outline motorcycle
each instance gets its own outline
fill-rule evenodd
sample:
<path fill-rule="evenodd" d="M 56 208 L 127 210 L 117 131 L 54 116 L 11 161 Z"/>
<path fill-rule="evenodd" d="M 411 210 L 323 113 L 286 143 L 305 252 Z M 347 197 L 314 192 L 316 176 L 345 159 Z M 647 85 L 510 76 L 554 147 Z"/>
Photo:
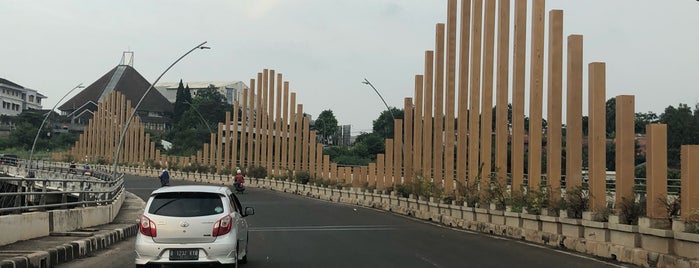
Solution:
<path fill-rule="evenodd" d="M 245 190 L 244 183 L 240 182 L 234 182 L 234 189 L 236 192 L 237 193 L 244 193 Z"/>

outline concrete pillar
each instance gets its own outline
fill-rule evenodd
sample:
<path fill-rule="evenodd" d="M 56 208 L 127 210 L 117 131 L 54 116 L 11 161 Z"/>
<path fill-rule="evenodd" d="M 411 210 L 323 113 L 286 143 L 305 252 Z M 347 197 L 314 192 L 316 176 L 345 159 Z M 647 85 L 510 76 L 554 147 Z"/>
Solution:
<path fill-rule="evenodd" d="M 647 141 L 646 146 L 646 186 L 647 200 L 651 200 L 646 202 L 646 213 L 649 218 L 667 218 L 667 211 L 665 205 L 653 200 L 666 200 L 667 196 L 667 125 L 663 124 L 650 124 L 646 126 L 646 137 Z"/>
<path fill-rule="evenodd" d="M 617 212 L 619 212 L 622 199 L 630 200 L 634 200 L 634 190 L 633 192 L 635 173 L 635 138 L 634 119 L 635 115 L 634 110 L 634 96 L 630 95 L 620 95 L 616 97 L 616 137 L 615 141 L 616 151 L 615 155 L 616 167 L 616 177 L 615 181 L 616 185 L 616 203 Z"/>
<path fill-rule="evenodd" d="M 385 172 L 384 174 L 385 155 L 383 154 L 377 154 L 376 173 L 376 189 L 379 190 L 383 190 L 385 187 L 384 180 Z"/>
<path fill-rule="evenodd" d="M 384 182 L 384 186 L 387 187 L 394 185 L 393 175 L 394 171 L 393 167 L 394 159 L 394 140 L 392 139 L 386 139 L 386 147 L 385 160 L 384 165 L 385 163 L 384 170 L 385 178 Z"/>
<path fill-rule="evenodd" d="M 413 115 L 414 110 L 413 109 L 412 98 L 404 98 L 404 125 L 403 129 L 404 135 L 403 157 L 404 165 L 403 163 L 404 173 L 404 183 L 411 183 L 413 176 L 413 157 L 412 155 L 416 153 L 413 150 L 413 124 L 414 120 Z"/>
<path fill-rule="evenodd" d="M 546 142 L 547 156 L 546 164 L 547 183 L 551 191 L 551 196 L 553 200 L 559 200 L 561 196 L 561 176 L 562 116 L 562 86 L 563 20 L 563 10 L 549 10 L 548 77 L 547 118 L 548 124 Z"/>
<path fill-rule="evenodd" d="M 444 164 L 444 190 L 447 195 L 453 193 L 454 169 L 454 149 L 455 143 L 454 136 L 455 96 L 456 58 L 456 39 L 457 17 L 457 0 L 448 0 L 447 21 L 446 76 L 446 94 L 445 117 Z"/>
<path fill-rule="evenodd" d="M 566 70 L 567 76 L 566 113 L 566 172 L 565 179 L 566 189 L 569 190 L 582 185 L 582 109 L 583 93 L 582 89 L 583 85 L 583 35 L 569 35 L 567 39 L 567 66 Z"/>
<path fill-rule="evenodd" d="M 433 136 L 433 176 L 434 183 L 437 188 L 443 188 L 443 175 L 444 125 L 444 109 L 443 105 L 444 99 L 444 45 L 445 25 L 439 22 L 436 27 L 436 45 L 435 64 L 434 109 Z"/>
<path fill-rule="evenodd" d="M 588 149 L 590 204 L 590 209 L 594 211 L 606 207 L 606 114 L 606 105 L 605 94 L 606 90 L 605 63 L 601 62 L 595 62 L 588 65 L 588 70 L 589 80 L 588 84 L 589 88 L 589 120 Z"/>
<path fill-rule="evenodd" d="M 545 4 L 545 0 L 533 0 L 531 44 L 530 91 L 529 131 L 528 154 L 528 188 L 534 190 L 539 190 L 541 186 L 542 139 L 542 115 L 543 93 L 543 68 L 544 60 Z"/>
<path fill-rule="evenodd" d="M 458 109 L 457 150 L 457 158 L 456 163 L 457 176 L 456 180 L 462 185 L 465 185 L 467 178 L 468 161 L 467 157 L 468 147 L 468 116 L 469 82 L 470 41 L 471 21 L 471 0 L 461 0 L 461 7 L 460 39 L 459 58 L 459 72 L 458 95 Z"/>
<path fill-rule="evenodd" d="M 394 152 L 393 154 L 394 158 L 393 166 L 394 170 L 393 171 L 394 185 L 398 185 L 403 183 L 401 177 L 402 179 L 403 151 L 403 136 L 402 138 L 403 120 L 401 119 L 396 119 L 394 122 Z"/>
<path fill-rule="evenodd" d="M 282 140 L 282 111 L 281 113 L 282 103 L 282 74 L 278 72 L 277 77 L 277 84 L 275 116 L 274 139 L 274 169 L 276 175 L 281 175 L 283 172 L 281 161 L 282 151 L 281 152 Z"/>
<path fill-rule="evenodd" d="M 493 135 L 492 120 L 492 113 L 494 58 L 494 41 L 495 29 L 496 1 L 485 1 L 485 8 L 483 54 L 483 61 L 481 111 L 480 138 L 481 136 L 480 163 L 482 166 L 481 192 L 485 195 L 485 189 L 489 189 L 491 176 L 492 162 L 491 163 L 492 147 L 491 149 Z"/>
<path fill-rule="evenodd" d="M 285 173 L 289 165 L 288 164 L 288 157 L 289 137 L 288 133 L 289 121 L 289 117 L 288 113 L 289 107 L 289 81 L 284 81 L 282 109 L 281 132 L 281 157 L 280 162 L 281 168 Z"/>
<path fill-rule="evenodd" d="M 483 14 L 482 10 L 483 0 L 474 0 L 472 9 L 473 15 L 473 20 L 471 42 L 471 58 L 470 87 L 469 124 L 468 147 L 468 174 L 469 184 L 475 183 L 478 174 L 480 161 L 479 160 L 479 143 L 480 105 L 481 77 L 481 58 L 482 26 Z"/>
<path fill-rule="evenodd" d="M 500 0 L 498 8 L 498 26 L 497 57 L 496 100 L 496 122 L 495 130 L 496 134 L 495 151 L 495 161 L 494 166 L 496 173 L 497 180 L 499 185 L 504 186 L 507 184 L 507 175 L 508 171 L 507 158 L 508 152 L 507 147 L 509 135 L 508 122 L 508 101 L 509 49 L 510 31 L 509 27 L 510 21 L 510 0 Z"/>
<path fill-rule="evenodd" d="M 415 75 L 415 105 L 413 118 L 414 120 L 413 127 L 414 127 L 413 131 L 414 135 L 413 142 L 412 160 L 413 164 L 413 175 L 418 176 L 423 176 L 422 163 L 423 148 L 422 144 L 423 124 L 423 115 L 422 111 L 423 107 L 423 86 L 424 80 L 422 75 Z"/>
<path fill-rule="evenodd" d="M 433 77 L 432 75 L 434 66 L 433 65 L 434 52 L 429 50 L 425 52 L 425 62 L 424 93 L 424 111 L 423 132 L 422 136 L 423 140 L 422 145 L 423 145 L 422 152 L 423 153 L 422 160 L 422 171 L 423 177 L 430 182 L 432 178 L 432 144 L 433 122 L 432 111 L 433 107 L 432 102 L 432 93 Z"/>
<path fill-rule="evenodd" d="M 368 186 L 371 187 L 375 187 L 377 186 L 376 167 L 376 163 L 369 163 L 368 168 Z M 378 154 L 377 156 L 377 162 L 378 160 Z"/>
<path fill-rule="evenodd" d="M 680 196 L 682 197 L 681 204 L 681 215 L 684 220 L 699 220 L 699 216 L 696 215 L 699 210 L 699 165 L 696 164 L 699 159 L 699 145 L 681 145 L 681 191 Z"/>
<path fill-rule="evenodd" d="M 514 38 L 513 61 L 513 79 L 512 128 L 511 158 L 512 190 L 519 191 L 523 183 L 524 173 L 523 175 L 524 151 L 524 96 L 525 92 L 526 36 L 527 0 L 516 0 L 515 5 Z"/>

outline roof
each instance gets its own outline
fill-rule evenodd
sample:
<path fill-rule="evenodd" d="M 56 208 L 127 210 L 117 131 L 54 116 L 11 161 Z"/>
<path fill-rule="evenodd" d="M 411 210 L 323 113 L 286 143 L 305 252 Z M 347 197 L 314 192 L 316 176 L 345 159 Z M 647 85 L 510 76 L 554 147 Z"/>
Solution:
<path fill-rule="evenodd" d="M 218 88 L 225 87 L 232 88 L 239 87 L 242 81 L 194 81 L 190 82 L 183 82 L 184 86 L 189 86 L 190 90 L 195 89 L 208 88 L 211 84 Z M 176 90 L 179 86 L 179 81 L 175 82 L 160 82 L 155 85 L 156 88 L 161 88 L 174 89 Z M 245 84 L 242 85 L 245 86 Z"/>
<path fill-rule="evenodd" d="M 10 81 L 6 79 L 0 78 L 0 84 L 4 84 L 9 85 L 14 87 L 23 88 L 22 86 Z"/>
<path fill-rule="evenodd" d="M 154 190 L 151 195 L 154 194 L 164 193 L 179 192 L 199 192 L 216 193 L 225 195 L 228 188 L 225 186 L 201 185 L 180 185 L 176 186 L 172 186 L 164 187 Z"/>
<path fill-rule="evenodd" d="M 79 93 L 58 108 L 62 111 L 72 111 L 80 107 L 89 102 L 99 103 L 99 101 L 113 91 L 117 91 L 123 93 L 128 101 L 130 99 L 132 107 L 135 107 L 145 91 L 152 85 L 132 67 L 128 65 L 118 65 L 98 79 Z M 151 90 L 144 99 L 138 110 L 143 111 L 172 113 L 173 109 L 172 104 L 161 94 L 156 90 Z"/>

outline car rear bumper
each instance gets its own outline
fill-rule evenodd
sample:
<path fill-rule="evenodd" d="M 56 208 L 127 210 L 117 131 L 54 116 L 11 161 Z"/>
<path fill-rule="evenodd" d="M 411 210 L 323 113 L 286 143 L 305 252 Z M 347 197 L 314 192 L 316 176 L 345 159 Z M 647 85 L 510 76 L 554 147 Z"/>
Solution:
<path fill-rule="evenodd" d="M 174 244 L 155 243 L 152 238 L 138 234 L 136 239 L 135 248 L 136 256 L 135 263 L 140 265 L 152 263 L 154 264 L 181 263 L 209 263 L 232 264 L 236 262 L 236 241 L 231 239 L 218 239 L 214 242 L 208 243 Z M 169 260 L 170 250 L 177 248 L 193 248 L 199 250 L 199 258 L 196 260 Z"/>

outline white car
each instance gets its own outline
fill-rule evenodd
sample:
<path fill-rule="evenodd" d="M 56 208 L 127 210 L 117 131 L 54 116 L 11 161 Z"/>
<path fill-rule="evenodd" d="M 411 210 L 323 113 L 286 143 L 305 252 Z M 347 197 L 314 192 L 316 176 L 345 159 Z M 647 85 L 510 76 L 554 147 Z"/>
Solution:
<path fill-rule="evenodd" d="M 136 257 L 135 261 L 136 267 L 146 267 L 159 264 L 216 263 L 226 265 L 234 265 L 247 262 L 248 226 L 244 217 L 254 214 L 254 209 L 250 207 L 243 209 L 238 199 L 227 186 L 186 185 L 180 186 L 163 187 L 153 191 L 146 204 L 144 212 L 139 218 L 139 232 L 137 236 L 135 245 Z"/>

